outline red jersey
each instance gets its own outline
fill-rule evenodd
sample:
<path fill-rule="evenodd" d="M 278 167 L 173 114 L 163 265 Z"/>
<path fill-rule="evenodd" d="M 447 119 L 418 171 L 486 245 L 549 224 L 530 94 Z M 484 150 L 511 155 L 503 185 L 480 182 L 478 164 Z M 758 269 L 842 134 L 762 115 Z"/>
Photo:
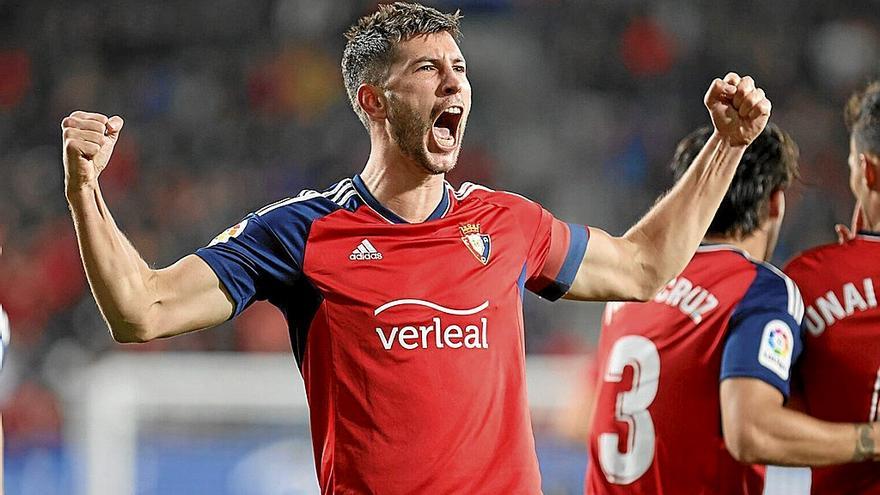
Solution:
<path fill-rule="evenodd" d="M 589 443 L 589 460 L 585 491 L 589 494 L 697 495 L 760 494 L 763 488 L 763 468 L 738 463 L 726 450 L 721 428 L 719 381 L 731 377 L 751 377 L 761 379 L 789 395 L 789 369 L 800 351 L 800 323 L 804 307 L 795 285 L 772 265 L 753 261 L 736 248 L 720 245 L 701 246 L 688 266 L 648 303 L 609 303 L 606 309 L 597 357 L 600 379 Z"/>
<path fill-rule="evenodd" d="M 561 223 L 539 205 L 514 194 L 493 191 L 468 183 L 456 192 L 448 184 L 433 214 L 423 223 L 409 224 L 377 202 L 357 175 L 321 192 L 308 191 L 255 212 L 198 253 L 214 270 L 236 303 L 235 315 L 256 299 L 267 299 L 283 311 L 288 321 L 294 353 L 306 384 L 316 465 L 322 493 L 441 494 L 540 494 L 540 478 L 526 397 L 522 296 L 526 287 L 549 299 L 559 298 L 569 289 L 585 252 L 589 232 L 585 227 Z"/>
<path fill-rule="evenodd" d="M 880 311 L 877 307 L 877 285 L 880 280 L 880 234 L 863 232 L 854 239 L 842 244 L 831 244 L 808 250 L 791 260 L 784 270 L 799 284 L 806 305 L 805 322 L 805 350 L 798 372 L 807 412 L 816 418 L 836 422 L 859 422 L 878 421 L 878 393 L 880 389 Z M 875 462 L 813 468 L 812 494 L 880 494 L 880 469 Z"/>

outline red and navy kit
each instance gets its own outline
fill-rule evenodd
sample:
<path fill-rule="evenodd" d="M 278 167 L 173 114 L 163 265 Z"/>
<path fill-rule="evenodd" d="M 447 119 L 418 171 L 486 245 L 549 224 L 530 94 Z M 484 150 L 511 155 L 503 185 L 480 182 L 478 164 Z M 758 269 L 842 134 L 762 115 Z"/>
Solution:
<path fill-rule="evenodd" d="M 877 307 L 877 291 L 880 280 L 880 233 L 861 232 L 854 239 L 842 244 L 830 244 L 809 250 L 797 256 L 786 266 L 785 271 L 800 286 L 806 307 L 805 318 L 805 351 L 798 368 L 798 378 L 807 413 L 819 419 L 836 422 L 860 422 L 878 421 L 878 395 L 880 391 L 880 311 Z M 880 467 L 875 462 L 813 468 L 812 494 L 845 494 L 880 495 Z"/>
<path fill-rule="evenodd" d="M 801 351 L 801 322 L 803 307 L 796 285 L 773 266 L 755 261 L 737 249 L 722 245 L 701 245 L 690 264 L 648 303 L 609 303 L 604 316 L 597 357 L 599 375 L 598 392 L 589 443 L 589 460 L 585 490 L 587 494 L 704 495 L 750 494 L 761 493 L 763 486 L 763 468 L 737 463 L 726 449 L 721 429 L 719 383 L 726 378 L 747 377 L 761 379 L 788 397 L 791 365 Z"/>
<path fill-rule="evenodd" d="M 539 205 L 512 193 L 496 192 L 468 182 L 455 192 L 447 183 L 437 207 L 424 223 L 408 224 L 377 201 L 357 175 L 321 192 L 307 191 L 259 210 L 197 252 L 214 270 L 234 300 L 236 316 L 254 300 L 267 299 L 286 315 L 296 360 L 304 378 L 309 403 L 314 452 L 322 493 L 540 494 L 540 480 L 526 396 L 522 299 L 525 287 L 552 301 L 568 291 L 587 248 L 588 228 L 560 222 Z"/>

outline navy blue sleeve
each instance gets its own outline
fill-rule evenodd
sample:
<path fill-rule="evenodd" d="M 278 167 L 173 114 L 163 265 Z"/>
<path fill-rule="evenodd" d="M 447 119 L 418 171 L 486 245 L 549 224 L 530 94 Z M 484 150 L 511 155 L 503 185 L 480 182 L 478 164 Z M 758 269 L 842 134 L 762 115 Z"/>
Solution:
<path fill-rule="evenodd" d="M 236 304 L 233 317 L 238 315 L 254 301 L 269 299 L 283 291 L 287 291 L 301 278 L 304 252 L 311 225 L 314 220 L 339 208 L 337 204 L 329 201 L 320 193 L 305 191 L 296 197 L 273 204 L 247 216 L 244 220 L 220 234 L 206 247 L 196 252 L 214 271 Z"/>
<path fill-rule="evenodd" d="M 777 388 L 787 400 L 790 392 L 791 368 L 801 354 L 803 346 L 802 322 L 804 307 L 799 291 L 793 281 L 769 265 L 757 265 L 756 277 L 731 316 L 722 358 L 720 380 L 735 377 L 749 377 L 759 379 Z"/>
<path fill-rule="evenodd" d="M 233 316 L 237 316 L 254 301 L 268 299 L 273 288 L 293 285 L 301 272 L 300 267 L 287 253 L 274 234 L 257 214 L 249 214 L 244 220 L 220 234 L 207 247 L 197 250 L 196 254 L 204 260 L 214 271 L 236 304 Z"/>

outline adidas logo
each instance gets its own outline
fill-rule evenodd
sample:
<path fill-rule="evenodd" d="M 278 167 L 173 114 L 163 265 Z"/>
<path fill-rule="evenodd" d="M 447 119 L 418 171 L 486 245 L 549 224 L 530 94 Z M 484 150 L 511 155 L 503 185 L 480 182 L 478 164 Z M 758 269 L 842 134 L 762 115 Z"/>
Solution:
<path fill-rule="evenodd" d="M 356 249 L 352 251 L 349 257 L 350 261 L 357 261 L 380 260 L 383 258 L 382 254 L 376 250 L 376 248 L 371 244 L 369 240 L 365 239 L 360 242 L 360 243 Z"/>

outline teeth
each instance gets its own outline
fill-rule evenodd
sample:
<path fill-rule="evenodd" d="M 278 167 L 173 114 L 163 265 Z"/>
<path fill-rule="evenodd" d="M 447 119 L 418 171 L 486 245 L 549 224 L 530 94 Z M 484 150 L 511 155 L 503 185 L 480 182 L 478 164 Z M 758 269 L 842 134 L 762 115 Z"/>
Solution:
<path fill-rule="evenodd" d="M 453 114 L 461 114 L 462 112 L 462 108 L 460 107 L 451 107 L 447 109 L 444 111 Z"/>

